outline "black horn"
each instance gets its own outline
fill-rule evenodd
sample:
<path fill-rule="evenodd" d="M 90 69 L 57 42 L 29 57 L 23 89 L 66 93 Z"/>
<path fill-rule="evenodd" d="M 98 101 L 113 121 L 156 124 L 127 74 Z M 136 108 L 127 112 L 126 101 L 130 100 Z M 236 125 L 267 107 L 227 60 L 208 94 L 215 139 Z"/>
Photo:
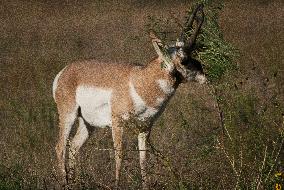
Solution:
<path fill-rule="evenodd" d="M 199 4 L 194 10 L 187 21 L 185 25 L 185 29 L 182 33 L 181 36 L 181 38 L 184 42 L 185 40 L 186 50 L 189 54 L 193 49 L 194 44 L 196 40 L 198 34 L 203 23 L 204 19 L 204 14 L 203 9 L 204 5 L 203 4 Z M 188 40 L 185 39 L 185 30 L 189 30 L 193 28 L 193 23 L 195 19 L 196 23 L 196 27 L 194 29 L 194 30 Z"/>
<path fill-rule="evenodd" d="M 195 42 L 198 34 L 203 23 L 204 19 L 203 4 L 202 4 L 197 7 L 197 11 L 195 17 L 196 23 L 197 23 L 196 27 L 193 32 L 188 41 L 188 48 L 191 49 Z M 197 14 L 197 12 L 200 12 L 200 15 Z"/>

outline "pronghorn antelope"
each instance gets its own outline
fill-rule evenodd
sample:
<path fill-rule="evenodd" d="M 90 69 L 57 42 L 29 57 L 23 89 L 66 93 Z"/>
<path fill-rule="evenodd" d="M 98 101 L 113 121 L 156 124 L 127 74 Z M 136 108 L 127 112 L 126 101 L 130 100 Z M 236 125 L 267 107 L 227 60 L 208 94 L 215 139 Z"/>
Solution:
<path fill-rule="evenodd" d="M 104 63 L 93 60 L 74 63 L 67 66 L 57 74 L 53 84 L 53 96 L 57 105 L 59 116 L 59 125 L 60 131 L 56 151 L 60 168 L 63 174 L 65 174 L 65 158 L 66 146 L 70 131 L 77 117 L 79 121 L 79 126 L 75 135 L 70 142 L 70 152 L 73 156 L 77 154 L 80 148 L 90 135 L 87 126 L 102 127 L 108 126 L 112 128 L 112 132 L 115 154 L 116 169 L 115 173 L 116 187 L 119 182 L 122 159 L 122 148 L 123 128 L 119 125 L 122 121 L 127 120 L 132 116 L 141 121 L 146 121 L 150 125 L 139 132 L 138 141 L 143 190 L 147 188 L 146 151 L 146 147 L 152 125 L 162 111 L 166 104 L 173 95 L 180 83 L 190 81 L 205 82 L 205 76 L 202 71 L 201 65 L 196 63 L 190 56 L 192 50 L 196 39 L 204 19 L 203 5 L 199 5 L 188 20 L 187 25 L 194 29 L 187 41 L 184 37 L 176 42 L 174 46 L 167 47 L 152 33 L 150 36 L 158 57 L 145 66 L 136 66 L 129 64 Z M 192 27 L 195 20 L 196 24 Z"/>

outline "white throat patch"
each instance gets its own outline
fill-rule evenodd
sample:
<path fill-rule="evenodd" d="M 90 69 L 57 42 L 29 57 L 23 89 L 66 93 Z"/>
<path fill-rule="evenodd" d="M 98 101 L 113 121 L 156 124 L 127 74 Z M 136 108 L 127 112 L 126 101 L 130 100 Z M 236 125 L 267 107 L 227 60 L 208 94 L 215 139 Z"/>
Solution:
<path fill-rule="evenodd" d="M 58 82 L 59 78 L 65 69 L 67 67 L 64 67 L 56 76 L 53 83 L 53 97 L 55 101 L 55 95 L 58 84 Z"/>
<path fill-rule="evenodd" d="M 132 99 L 134 106 L 135 115 L 137 115 L 139 120 L 143 121 L 150 117 L 155 115 L 158 111 L 158 110 L 152 107 L 148 107 L 141 97 L 139 95 L 135 89 L 135 88 L 132 82 L 129 83 L 130 91 L 130 95 Z"/>
<path fill-rule="evenodd" d="M 158 81 L 157 79 L 157 82 L 159 86 L 165 94 L 170 94 L 174 92 L 174 89 L 171 85 L 169 81 L 163 79 L 159 79 Z"/>
<path fill-rule="evenodd" d="M 129 85 L 130 89 L 130 95 L 133 101 L 134 106 L 135 114 L 139 114 L 145 111 L 146 109 L 146 105 L 144 101 L 142 99 L 138 94 L 136 91 L 132 82 L 131 81 Z"/>

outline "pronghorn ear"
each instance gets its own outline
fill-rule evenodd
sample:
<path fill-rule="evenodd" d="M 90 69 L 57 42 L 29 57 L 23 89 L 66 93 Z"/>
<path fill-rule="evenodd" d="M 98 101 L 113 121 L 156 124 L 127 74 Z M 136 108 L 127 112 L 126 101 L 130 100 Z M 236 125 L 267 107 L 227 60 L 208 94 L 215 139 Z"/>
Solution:
<path fill-rule="evenodd" d="M 167 70 L 172 71 L 174 67 L 171 59 L 169 54 L 167 50 L 167 48 L 162 42 L 156 35 L 153 31 L 150 31 L 150 37 L 152 41 L 153 46 L 160 59 L 164 62 L 161 63 L 161 68 L 165 68 Z"/>

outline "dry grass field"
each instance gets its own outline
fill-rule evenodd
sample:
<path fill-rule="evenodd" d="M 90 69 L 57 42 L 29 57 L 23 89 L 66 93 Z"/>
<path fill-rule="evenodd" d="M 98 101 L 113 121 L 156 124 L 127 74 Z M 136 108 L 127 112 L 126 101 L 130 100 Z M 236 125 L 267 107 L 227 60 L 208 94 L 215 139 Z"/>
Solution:
<path fill-rule="evenodd" d="M 284 131 L 284 3 L 280 0 L 236 0 L 225 2 L 225 7 L 221 12 L 220 23 L 225 39 L 233 44 L 240 52 L 240 57 L 235 62 L 238 66 L 237 70 L 229 72 L 214 84 L 217 93 L 213 96 L 211 87 L 192 83 L 182 85 L 152 130 L 151 143 L 161 154 L 150 153 L 149 166 L 152 189 L 272 189 L 278 183 L 284 186 L 280 171 L 284 179 L 284 152 L 283 147 Z M 179 30 L 172 15 L 183 20 L 192 1 L 178 0 L 140 1 L 136 0 L 106 1 L 92 0 L 81 1 L 29 0 L 6 0 L 0 2 L 0 82 L 1 92 L 0 97 L 0 189 L 50 189 L 59 188 L 56 166 L 55 145 L 58 133 L 58 118 L 55 104 L 52 98 L 52 83 L 55 76 L 64 66 L 73 61 L 94 58 L 99 60 L 123 63 L 138 63 L 145 64 L 156 56 L 147 33 L 151 18 L 160 18 L 170 20 L 165 29 L 173 38 Z M 114 185 L 114 160 L 112 151 L 102 150 L 112 148 L 111 129 L 97 129 L 82 149 L 78 161 L 75 189 L 112 189 Z M 127 151 L 124 160 L 121 189 L 141 189 L 141 179 L 136 145 L 136 132 L 129 126 L 127 130 L 125 143 Z M 220 127 L 219 111 L 216 106 L 216 97 L 224 117 L 224 127 Z"/>

